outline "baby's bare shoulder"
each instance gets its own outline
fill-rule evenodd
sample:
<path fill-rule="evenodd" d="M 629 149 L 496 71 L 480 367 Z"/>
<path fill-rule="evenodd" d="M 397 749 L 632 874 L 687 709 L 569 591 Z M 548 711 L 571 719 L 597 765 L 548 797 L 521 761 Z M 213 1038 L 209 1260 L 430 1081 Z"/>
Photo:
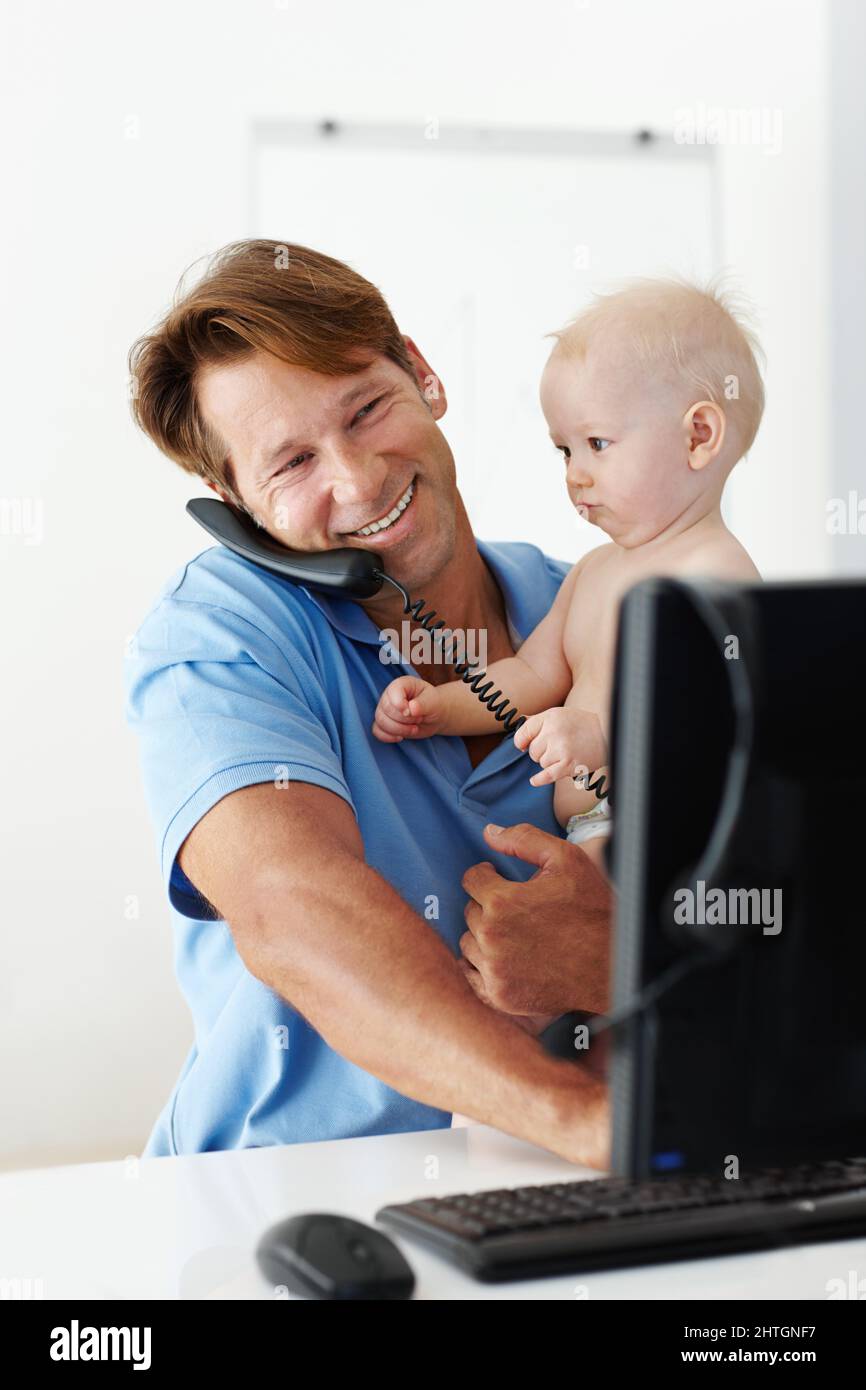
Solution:
<path fill-rule="evenodd" d="M 613 542 L 598 547 L 586 554 L 573 569 L 574 581 L 564 628 L 564 649 L 574 671 L 575 664 L 586 652 L 588 633 L 592 632 L 594 641 L 603 641 L 614 621 L 617 608 L 618 589 L 617 556 L 620 548 Z"/>
<path fill-rule="evenodd" d="M 599 546 L 588 552 L 577 562 L 572 571 L 575 581 L 579 581 L 585 585 L 591 578 L 596 579 L 603 573 L 620 549 L 613 541 Z"/>
<path fill-rule="evenodd" d="M 748 582 L 762 579 L 760 573 L 744 546 L 728 531 L 724 530 L 700 545 L 683 553 L 672 565 L 671 572 L 686 577 L 703 577 L 740 582 Z"/>
<path fill-rule="evenodd" d="M 572 615 L 585 604 L 586 600 L 598 592 L 604 581 L 604 576 L 608 573 L 613 555 L 620 549 L 613 542 L 597 547 L 583 556 L 575 565 L 567 577 L 566 583 L 570 581 L 569 608 Z"/>

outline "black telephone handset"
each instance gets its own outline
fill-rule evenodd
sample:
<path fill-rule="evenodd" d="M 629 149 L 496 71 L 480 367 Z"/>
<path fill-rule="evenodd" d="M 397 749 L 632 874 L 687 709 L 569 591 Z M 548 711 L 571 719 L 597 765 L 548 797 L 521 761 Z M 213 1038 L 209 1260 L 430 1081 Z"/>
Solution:
<path fill-rule="evenodd" d="M 193 498 L 186 505 L 187 513 L 215 539 L 243 558 L 276 574 L 325 595 L 362 600 L 374 597 L 385 583 L 392 585 L 402 596 L 405 613 L 443 643 L 451 634 L 434 610 L 423 613 L 424 599 L 412 602 L 405 588 L 383 570 L 381 558 L 372 551 L 348 547 L 319 552 L 293 551 L 283 546 L 249 518 L 216 498 Z M 504 731 L 512 735 L 526 721 L 489 680 L 482 686 L 486 672 L 475 670 L 479 662 L 455 662 L 454 670 L 503 726 Z M 585 779 L 583 785 L 600 799 L 609 794 L 603 772 L 593 781 Z"/>
<path fill-rule="evenodd" d="M 332 596 L 361 600 L 373 597 L 380 591 L 385 578 L 380 557 L 371 551 L 349 547 L 319 552 L 293 551 L 283 546 L 250 519 L 216 498 L 194 498 L 186 504 L 186 512 L 214 538 L 242 557 L 283 577 L 300 583 L 313 590 Z"/>

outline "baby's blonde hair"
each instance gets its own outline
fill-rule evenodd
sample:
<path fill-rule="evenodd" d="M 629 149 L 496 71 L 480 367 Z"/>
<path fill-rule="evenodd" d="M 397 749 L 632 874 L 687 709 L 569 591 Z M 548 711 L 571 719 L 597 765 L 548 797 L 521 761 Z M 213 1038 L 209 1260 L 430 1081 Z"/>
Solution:
<path fill-rule="evenodd" d="M 717 278 L 703 288 L 684 280 L 643 278 L 632 280 L 612 292 L 599 295 L 561 329 L 545 336 L 557 339 L 555 350 L 583 359 L 593 339 L 603 338 L 619 347 L 640 366 L 679 379 L 699 393 L 698 399 L 708 399 L 721 407 L 736 433 L 738 459 L 751 448 L 764 411 L 765 393 L 757 358 L 764 356 L 756 336 L 746 323 L 746 306 L 734 291 L 722 287 Z"/>

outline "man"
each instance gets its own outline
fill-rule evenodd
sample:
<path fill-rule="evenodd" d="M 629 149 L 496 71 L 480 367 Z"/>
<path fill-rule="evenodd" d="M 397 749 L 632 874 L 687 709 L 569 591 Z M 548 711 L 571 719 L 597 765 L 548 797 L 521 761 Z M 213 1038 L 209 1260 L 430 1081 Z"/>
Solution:
<path fill-rule="evenodd" d="M 403 603 L 390 585 L 366 603 L 315 595 L 214 546 L 173 578 L 138 632 L 129 669 L 128 718 L 140 736 L 144 775 L 176 929 L 178 977 L 194 1015 L 195 1043 L 144 1152 L 153 1155 L 444 1127 L 456 1110 L 580 1162 L 604 1167 L 609 1152 L 605 1084 L 590 1066 L 554 1058 L 532 1037 L 532 1015 L 607 1008 L 609 889 L 582 851 L 560 839 L 548 788 L 530 788 L 528 762 L 502 735 L 386 746 L 370 734 L 375 705 L 395 669 L 380 660 L 380 632 L 401 627 Z M 567 567 L 529 545 L 476 543 L 457 488 L 453 455 L 437 424 L 447 408 L 443 389 L 412 340 L 401 336 L 379 291 L 345 265 L 306 248 L 251 241 L 224 248 L 204 277 L 130 353 L 135 418 L 160 449 L 290 548 L 311 551 L 350 546 L 377 551 L 394 577 L 459 630 L 484 632 L 489 661 L 510 655 L 555 600 Z M 454 679 L 453 668 L 434 662 L 413 668 L 431 682 Z"/>

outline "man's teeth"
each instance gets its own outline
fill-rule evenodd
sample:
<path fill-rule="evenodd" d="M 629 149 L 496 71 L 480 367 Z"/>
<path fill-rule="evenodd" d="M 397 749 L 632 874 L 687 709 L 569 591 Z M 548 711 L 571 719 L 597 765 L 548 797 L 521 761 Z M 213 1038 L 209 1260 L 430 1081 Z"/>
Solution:
<path fill-rule="evenodd" d="M 393 524 L 411 502 L 414 491 L 414 480 L 389 514 L 384 517 L 350 534 L 358 536 L 368 536 L 387 529 Z"/>

